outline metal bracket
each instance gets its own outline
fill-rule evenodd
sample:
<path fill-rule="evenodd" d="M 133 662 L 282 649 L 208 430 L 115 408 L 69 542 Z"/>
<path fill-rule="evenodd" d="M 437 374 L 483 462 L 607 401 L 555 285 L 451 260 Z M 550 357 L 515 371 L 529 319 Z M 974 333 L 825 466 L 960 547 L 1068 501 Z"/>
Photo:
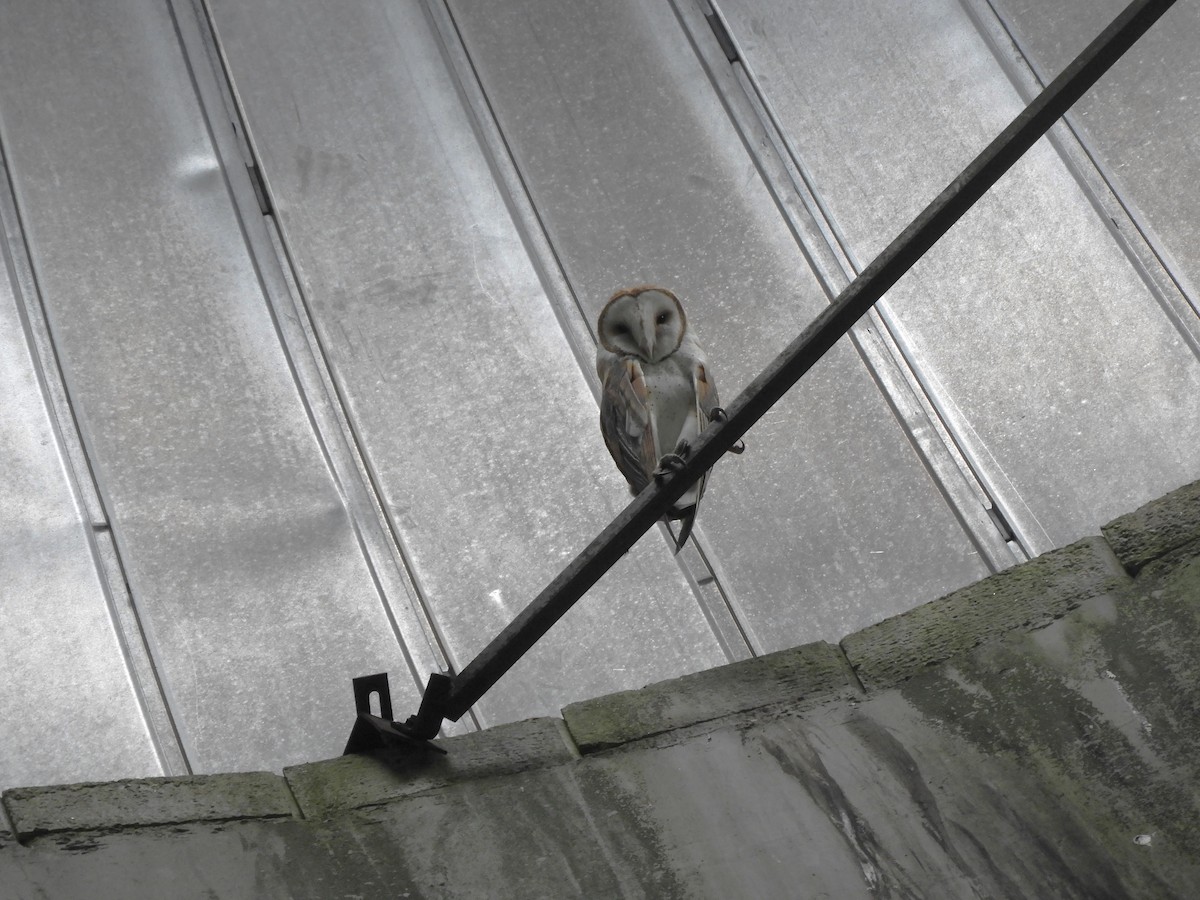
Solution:
<path fill-rule="evenodd" d="M 426 703 L 432 693 L 436 698 L 435 679 L 445 682 L 447 690 L 450 680 L 447 676 L 435 673 L 431 675 L 418 715 L 411 717 L 403 724 L 392 721 L 393 710 L 387 673 L 353 678 L 353 686 L 357 717 L 342 755 L 357 754 L 390 747 L 446 754 L 446 749 L 430 742 L 440 731 L 442 716 L 436 716 L 436 722 L 426 708 Z M 371 712 L 371 695 L 378 695 L 380 716 Z"/>

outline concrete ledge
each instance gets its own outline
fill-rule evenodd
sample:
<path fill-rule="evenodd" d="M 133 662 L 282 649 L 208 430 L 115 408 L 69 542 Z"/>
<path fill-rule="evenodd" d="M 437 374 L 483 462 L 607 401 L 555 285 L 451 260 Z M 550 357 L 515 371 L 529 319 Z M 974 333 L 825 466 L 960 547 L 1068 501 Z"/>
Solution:
<path fill-rule="evenodd" d="M 568 729 L 582 753 L 594 752 L 683 727 L 785 702 L 795 709 L 806 701 L 815 702 L 862 692 L 844 656 L 836 646 L 820 642 L 688 675 L 680 678 L 569 705 L 563 711 Z"/>
<path fill-rule="evenodd" d="M 18 839 L 23 841 L 45 834 L 82 831 L 111 831 L 124 828 L 204 821 L 294 817 L 296 808 L 283 778 L 271 773 L 260 772 L 218 775 L 160 778 L 15 789 L 4 792 L 3 801 Z"/>
<path fill-rule="evenodd" d="M 846 637 L 841 646 L 863 685 L 869 689 L 888 688 L 922 671 L 1015 628 L 1034 628 L 1047 624 L 1093 597 L 1123 593 L 1132 583 L 1102 538 L 1094 537 L 1048 553 L 927 604 Z"/>
<path fill-rule="evenodd" d="M 1102 531 L 1117 557 L 1131 574 L 1135 574 L 1149 562 L 1190 543 L 1200 541 L 1200 480 L 1176 490 L 1169 494 L 1117 519 L 1103 527 Z"/>
<path fill-rule="evenodd" d="M 340 758 L 286 769 L 285 778 L 259 773 L 9 790 L 0 804 L 0 896 L 156 900 L 162 897 L 364 897 L 827 896 L 1148 897 L 1192 900 L 1200 883 L 1200 729 L 1200 539 L 1169 537 L 1182 505 L 1186 530 L 1196 494 L 1186 489 L 1113 524 L 1138 575 L 1131 578 L 1103 538 L 1083 540 L 844 639 L 842 648 L 821 642 L 570 706 L 557 718 L 530 720 L 444 740 L 449 756 L 389 754 Z"/>
<path fill-rule="evenodd" d="M 425 792 L 460 781 L 503 775 L 561 764 L 576 758 L 561 720 L 554 718 L 539 718 L 490 728 L 484 731 L 452 737 L 436 742 L 448 751 L 448 755 L 384 751 L 369 755 L 352 755 L 286 768 L 283 773 L 304 816 L 319 818 L 340 810 L 377 805 Z"/>

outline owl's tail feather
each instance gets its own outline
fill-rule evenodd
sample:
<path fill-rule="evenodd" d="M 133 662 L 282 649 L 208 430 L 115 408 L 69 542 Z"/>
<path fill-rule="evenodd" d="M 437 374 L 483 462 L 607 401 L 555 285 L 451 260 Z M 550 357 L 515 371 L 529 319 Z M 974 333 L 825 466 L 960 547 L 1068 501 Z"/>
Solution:
<path fill-rule="evenodd" d="M 680 522 L 680 533 L 675 539 L 675 555 L 679 553 L 686 542 L 692 531 L 697 511 L 697 505 L 693 504 L 685 508 L 673 510 L 665 519 Z M 671 529 L 668 522 L 668 529 Z"/>

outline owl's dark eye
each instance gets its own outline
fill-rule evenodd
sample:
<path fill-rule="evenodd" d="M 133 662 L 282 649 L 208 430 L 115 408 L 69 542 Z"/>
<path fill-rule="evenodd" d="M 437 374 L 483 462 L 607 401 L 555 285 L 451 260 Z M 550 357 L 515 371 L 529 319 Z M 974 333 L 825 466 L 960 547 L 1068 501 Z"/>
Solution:
<path fill-rule="evenodd" d="M 656 320 L 656 324 L 661 325 L 666 323 L 671 317 L 669 312 L 662 312 L 657 316 Z"/>
<path fill-rule="evenodd" d="M 621 324 L 615 324 L 612 331 L 616 334 L 629 334 L 629 329 L 627 325 Z"/>

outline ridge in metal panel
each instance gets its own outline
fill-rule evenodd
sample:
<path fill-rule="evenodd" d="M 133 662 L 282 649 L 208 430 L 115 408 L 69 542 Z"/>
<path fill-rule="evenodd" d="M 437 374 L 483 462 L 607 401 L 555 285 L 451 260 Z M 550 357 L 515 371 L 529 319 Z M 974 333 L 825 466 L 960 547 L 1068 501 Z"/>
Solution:
<path fill-rule="evenodd" d="M 592 393 L 599 399 L 602 387 L 595 367 L 596 349 L 592 323 L 587 320 L 551 246 L 488 103 L 449 10 L 442 0 L 424 3 L 450 69 L 516 227 L 545 292 Z M 752 656 L 751 645 L 734 613 L 717 563 L 705 550 L 707 543 L 702 526 L 695 526 L 691 538 L 675 558 L 688 583 L 726 658 L 732 662 Z M 675 544 L 664 524 L 658 529 L 663 539 Z"/>
<path fill-rule="evenodd" d="M 1049 144 L 1042 141 L 922 260 L 879 308 L 980 478 L 1003 508 L 1026 548 L 1036 554 L 1089 533 L 1118 513 L 1195 476 L 1195 448 L 1200 440 L 1200 365 Z M 745 59 L 859 265 L 880 250 L 1023 105 L 961 7 L 951 0 L 896 6 L 820 2 L 801 6 L 766 0 L 727 0 L 720 4 Z"/>
<path fill-rule="evenodd" d="M 403 669 L 404 660 L 302 405 L 270 316 L 166 6 L 146 0 L 112 0 L 83 6 L 57 2 L 9 3 L 0 42 L 0 109 L 14 186 L 67 387 L 145 632 L 190 761 L 198 772 L 268 768 L 339 753 L 346 733 L 350 678 L 365 671 Z"/>
<path fill-rule="evenodd" d="M 713 92 L 668 5 L 632 2 L 596 8 L 537 2 L 496 5 L 457 0 L 449 4 L 498 120 L 569 280 L 592 321 L 614 288 L 652 281 L 677 289 L 713 364 L 722 396 L 732 398 L 827 302 Z M 700 515 L 755 649 L 769 650 L 819 638 L 834 638 L 986 574 L 984 567 L 851 347 L 838 347 L 747 436 L 748 452 L 717 465 Z"/>
<path fill-rule="evenodd" d="M 1074 111 L 1069 111 L 1061 124 L 1049 131 L 1050 141 L 1095 207 L 1096 214 L 1105 224 L 1195 355 L 1200 356 L 1200 318 L 1196 301 L 1185 294 L 1186 282 L 1156 233 L 1148 226 L 1144 215 L 1130 200 L 1127 192 L 1093 148 Z M 962 0 L 965 9 L 1026 103 L 1046 86 L 1013 38 L 1011 26 L 1005 23 L 987 0 Z"/>
<path fill-rule="evenodd" d="M 503 628 L 625 504 L 629 496 L 599 437 L 594 401 L 517 232 L 420 3 L 344 8 L 321 3 L 246 4 L 211 2 L 212 18 L 311 318 L 368 465 L 445 646 L 459 668 Z M 681 574 L 658 540 L 641 543 L 479 705 L 480 718 L 489 723 L 554 712 L 569 701 L 647 683 L 724 662 L 725 656 Z"/>
<path fill-rule="evenodd" d="M 154 746 L 109 607 L 105 583 L 90 542 L 90 524 L 72 488 L 68 465 L 39 378 L 7 253 L 0 247 L 0 384 L 4 384 L 4 402 L 0 404 L 0 526 L 0 673 L 0 788 L 99 779 L 136 778 L 166 774 Z M 0 165 L 0 191 L 7 188 L 4 168 Z"/>
<path fill-rule="evenodd" d="M 382 601 L 388 622 L 401 644 L 410 677 L 422 688 L 430 671 L 445 671 L 448 663 L 411 576 L 410 569 L 385 522 L 382 507 L 346 417 L 347 411 L 333 383 L 279 236 L 278 225 L 270 211 L 269 196 L 250 147 L 216 38 L 205 10 L 184 0 L 171 0 L 180 37 L 212 135 L 216 152 L 224 167 L 233 200 L 284 351 L 333 480 L 343 500 L 354 533 Z M 444 726 L 447 734 L 468 730 L 473 721 Z"/>
<path fill-rule="evenodd" d="M 760 172 L 767 189 L 831 302 L 846 288 L 855 273 L 820 206 L 756 88 L 741 65 L 730 65 L 730 55 L 737 62 L 737 51 L 725 52 L 733 43 L 716 13 L 707 13 L 689 0 L 672 3 L 729 115 Z M 985 491 L 974 476 L 876 310 L 872 310 L 850 329 L 849 337 L 928 471 L 990 571 L 1000 571 L 1025 556 L 1013 542 L 1006 526 L 998 527 Z"/>
<path fill-rule="evenodd" d="M 1200 42 L 1200 10 L 1195 3 L 1177 3 L 1075 107 L 1071 121 L 1082 129 L 1085 145 L 1141 227 L 1148 229 L 1150 240 L 1181 287 L 1200 316 L 1200 185 L 1190 174 L 1200 168 L 1200 88 L 1200 58 L 1195 51 Z M 1081 48 L 1123 8 L 1121 0 L 991 0 L 991 4 L 1008 26 L 1022 51 L 1043 80 L 1055 76 Z"/>

